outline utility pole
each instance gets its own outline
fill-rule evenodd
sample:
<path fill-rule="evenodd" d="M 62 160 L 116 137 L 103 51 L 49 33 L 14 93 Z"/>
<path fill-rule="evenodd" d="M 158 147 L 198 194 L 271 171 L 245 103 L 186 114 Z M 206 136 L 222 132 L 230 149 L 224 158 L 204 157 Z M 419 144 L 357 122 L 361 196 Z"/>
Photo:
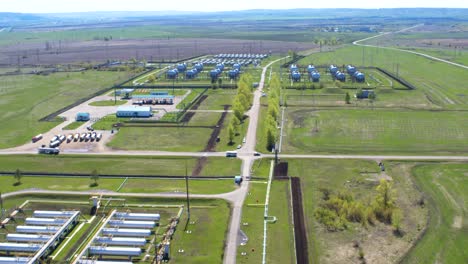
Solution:
<path fill-rule="evenodd" d="M 186 188 L 186 197 L 187 207 L 187 211 L 188 221 L 190 221 L 190 210 L 189 193 L 188 177 L 187 170 L 187 160 L 185 160 L 185 172 Z"/>

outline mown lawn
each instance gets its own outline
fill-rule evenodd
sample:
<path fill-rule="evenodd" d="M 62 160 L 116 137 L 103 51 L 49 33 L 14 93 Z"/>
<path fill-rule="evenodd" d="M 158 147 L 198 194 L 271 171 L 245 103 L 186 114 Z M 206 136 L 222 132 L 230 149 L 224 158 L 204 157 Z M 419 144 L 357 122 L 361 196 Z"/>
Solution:
<path fill-rule="evenodd" d="M 283 151 L 290 153 L 296 152 L 305 153 L 317 152 L 328 153 L 395 153 L 402 154 L 429 153 L 433 155 L 438 155 L 450 153 L 466 153 L 468 149 L 468 115 L 464 115 L 457 112 L 430 111 L 411 111 L 403 110 L 399 111 L 381 110 L 353 110 L 349 109 L 345 111 L 327 110 L 314 111 L 310 110 L 289 108 L 287 113 L 288 119 L 286 136 L 283 140 Z"/>

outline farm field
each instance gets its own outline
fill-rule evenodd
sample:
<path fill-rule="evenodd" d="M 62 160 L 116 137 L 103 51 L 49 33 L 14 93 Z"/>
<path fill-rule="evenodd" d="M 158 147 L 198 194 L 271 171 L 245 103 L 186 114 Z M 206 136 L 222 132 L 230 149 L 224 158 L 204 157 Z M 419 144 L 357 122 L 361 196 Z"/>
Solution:
<path fill-rule="evenodd" d="M 289 153 L 308 153 L 312 152 L 319 153 L 386 153 L 403 154 L 428 153 L 435 155 L 465 153 L 468 148 L 466 144 L 468 136 L 468 120 L 466 115 L 450 111 L 419 111 L 397 110 L 392 111 L 379 109 L 371 110 L 362 110 L 348 109 L 344 111 L 332 110 L 311 110 L 288 108 L 287 113 L 288 122 L 285 137 L 283 141 L 283 151 Z"/>
<path fill-rule="evenodd" d="M 234 97 L 237 93 L 236 89 L 210 89 L 204 94 L 208 96 L 200 105 L 197 110 L 223 110 L 225 105 L 231 105 Z"/>
<path fill-rule="evenodd" d="M 468 171 L 468 164 L 464 163 L 456 163 L 434 164 L 426 163 L 428 164 L 418 164 L 409 170 L 418 185 L 425 194 L 425 200 L 430 213 L 430 218 L 428 222 L 428 228 L 425 234 L 422 238 L 403 260 L 402 263 L 461 263 L 468 258 L 468 253 L 465 248 L 468 243 L 467 205 L 468 197 L 467 193 L 468 183 L 467 179 Z"/>
<path fill-rule="evenodd" d="M 289 175 L 300 177 L 302 189 L 305 218 L 307 228 L 309 256 L 311 263 L 359 263 L 359 250 L 353 246 L 354 241 L 358 242 L 367 263 L 395 263 L 407 252 L 409 248 L 422 231 L 426 223 L 427 209 L 419 206 L 417 202 L 422 195 L 407 175 L 401 174 L 399 170 L 393 170 L 393 164 L 386 163 L 388 173 L 381 173 L 377 163 L 373 161 L 347 160 L 286 160 L 281 161 L 289 163 Z M 401 237 L 394 234 L 392 226 L 378 222 L 365 228 L 359 223 L 347 222 L 347 228 L 341 231 L 330 232 L 321 224 L 317 220 L 314 215 L 315 211 L 323 200 L 324 190 L 329 190 L 331 194 L 341 191 L 351 195 L 358 201 L 370 202 L 376 194 L 376 188 L 381 178 L 392 179 L 396 197 L 396 204 L 402 211 L 402 229 L 405 234 Z"/>
<path fill-rule="evenodd" d="M 0 148 L 6 148 L 15 146 L 26 143 L 34 136 L 49 130 L 53 127 L 60 123 L 60 121 L 50 122 L 39 122 L 40 119 L 55 111 L 91 94 L 107 87 L 111 87 L 114 83 L 125 78 L 129 77 L 130 73 L 124 72 L 87 71 L 79 73 L 57 73 L 46 76 L 32 75 L 10 76 L 0 76 L 0 83 L 2 87 L 0 93 L 1 98 L 0 109 L 2 114 L 0 114 L 0 122 L 5 125 L 0 128 L 0 132 L 2 136 L 0 139 Z"/>
<path fill-rule="evenodd" d="M 452 109 L 466 109 L 468 105 L 468 97 L 464 88 L 467 80 L 465 72 L 466 70 L 440 62 L 433 61 L 420 56 L 399 51 L 366 47 L 349 46 L 329 52 L 315 53 L 297 62 L 301 65 L 307 65 L 312 63 L 316 65 L 343 64 L 355 64 L 358 68 L 361 66 L 379 66 L 395 74 L 398 65 L 398 75 L 413 84 L 417 89 L 422 91 L 427 99 L 437 106 Z"/>
<path fill-rule="evenodd" d="M 197 162 L 197 158 L 179 157 L 137 157 L 115 156 L 92 156 L 70 155 L 48 156 L 26 155 L 0 155 L 0 164 L 2 164 L 1 171 L 14 172 L 17 168 L 24 172 L 70 173 L 82 174 L 89 175 L 94 169 L 101 175 L 112 174 L 125 176 L 130 175 L 142 175 L 185 176 L 185 165 L 186 163 L 189 174 Z M 233 176 L 239 174 L 241 164 L 241 160 L 210 157 L 207 161 L 206 165 L 199 176 Z"/>

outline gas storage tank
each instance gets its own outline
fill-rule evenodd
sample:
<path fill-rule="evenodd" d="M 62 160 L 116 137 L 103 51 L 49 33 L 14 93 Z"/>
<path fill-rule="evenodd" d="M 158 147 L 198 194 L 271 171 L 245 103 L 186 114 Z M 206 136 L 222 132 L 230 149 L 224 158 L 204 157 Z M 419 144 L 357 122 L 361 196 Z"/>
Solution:
<path fill-rule="evenodd" d="M 24 257 L 0 257 L 0 264 L 25 264 L 29 262 L 30 258 Z"/>
<path fill-rule="evenodd" d="M 110 220 L 108 223 L 109 226 L 116 227 L 135 228 L 142 228 L 151 229 L 155 227 L 155 222 L 153 221 L 145 221 L 125 220 Z"/>
<path fill-rule="evenodd" d="M 239 75 L 239 70 L 237 69 L 232 69 L 234 70 L 230 70 L 228 74 L 231 80 L 232 79 L 236 79 Z"/>
<path fill-rule="evenodd" d="M 134 246 L 145 246 L 147 242 L 145 238 L 141 238 L 123 237 L 101 237 L 99 236 L 95 238 L 94 242 L 109 245 L 115 245 Z"/>
<path fill-rule="evenodd" d="M 49 211 L 37 210 L 33 212 L 33 217 L 53 218 L 55 217 L 62 218 L 68 218 L 72 216 L 77 212 L 73 211 Z"/>
<path fill-rule="evenodd" d="M 159 221 L 160 219 L 160 214 L 140 213 L 135 213 L 121 212 L 117 212 L 114 214 L 114 218 L 119 218 L 131 220 L 140 220 L 155 221 Z"/>
<path fill-rule="evenodd" d="M 294 82 L 296 82 L 300 81 L 301 77 L 301 73 L 297 71 L 295 71 L 291 73 L 291 77 Z"/>
<path fill-rule="evenodd" d="M 167 73 L 167 78 L 172 79 L 173 79 L 177 78 L 178 74 L 178 70 L 176 69 L 171 69 L 173 70 L 168 70 Z"/>
<path fill-rule="evenodd" d="M 55 226 L 18 226 L 17 225 L 16 230 L 18 233 L 40 233 L 53 234 L 57 232 L 60 228 L 61 227 Z"/>
<path fill-rule="evenodd" d="M 38 244 L 15 243 L 0 243 L 0 251 L 19 252 L 35 252 L 42 248 L 42 245 Z"/>
<path fill-rule="evenodd" d="M 203 63 L 198 63 L 197 64 L 196 63 L 194 67 L 198 72 L 202 72 L 203 70 Z"/>
<path fill-rule="evenodd" d="M 315 71 L 311 73 L 311 77 L 313 82 L 319 82 L 320 78 L 320 73 L 316 71 Z"/>
<path fill-rule="evenodd" d="M 126 247 L 101 247 L 91 246 L 93 247 L 89 247 L 89 253 L 92 255 L 97 255 L 126 256 L 137 256 L 141 255 L 142 252 L 140 248 Z"/>
<path fill-rule="evenodd" d="M 237 63 L 236 63 L 233 65 L 233 69 L 237 69 L 239 72 L 241 69 L 241 65 Z"/>
<path fill-rule="evenodd" d="M 187 68 L 187 64 L 185 63 L 181 63 L 176 66 L 178 67 L 176 67 L 179 72 L 185 72 Z"/>
<path fill-rule="evenodd" d="M 356 67 L 355 67 L 351 65 L 347 65 L 346 68 L 348 74 L 352 76 L 357 71 Z"/>
<path fill-rule="evenodd" d="M 335 78 L 340 81 L 343 82 L 346 80 L 346 76 L 343 72 L 337 71 L 335 75 Z"/>
<path fill-rule="evenodd" d="M 217 64 L 215 68 L 220 70 L 221 73 L 224 69 L 225 65 L 222 63 L 218 64 Z"/>
<path fill-rule="evenodd" d="M 196 69 L 191 69 L 193 70 L 186 71 L 186 78 L 189 79 L 193 79 L 197 76 L 198 72 Z"/>
<path fill-rule="evenodd" d="M 362 72 L 356 71 L 354 75 L 353 76 L 357 82 L 364 82 L 365 80 L 365 76 Z"/>
<path fill-rule="evenodd" d="M 218 69 L 214 69 L 210 71 L 210 76 L 213 80 L 214 79 L 218 78 L 221 73 L 221 70 L 217 68 Z"/>
<path fill-rule="evenodd" d="M 310 74 L 311 73 L 317 70 L 315 68 L 313 65 L 308 65 L 307 70 Z"/>
<path fill-rule="evenodd" d="M 330 72 L 333 76 L 337 73 L 338 69 L 335 65 L 330 65 L 329 70 Z"/>
<path fill-rule="evenodd" d="M 151 235 L 151 230 L 147 229 L 133 229 L 115 228 L 103 228 L 102 231 L 102 235 L 122 236 L 129 237 L 146 237 Z"/>
<path fill-rule="evenodd" d="M 68 221 L 67 219 L 63 219 L 45 218 L 26 218 L 25 220 L 25 224 L 28 225 L 55 225 L 60 226 L 64 224 Z"/>
<path fill-rule="evenodd" d="M 290 67 L 290 70 L 291 72 L 298 71 L 298 66 L 296 64 L 292 64 Z"/>
<path fill-rule="evenodd" d="M 7 241 L 16 242 L 46 242 L 52 237 L 49 235 L 41 235 L 25 234 L 21 234 L 9 233 L 11 234 L 7 234 L 6 239 Z"/>

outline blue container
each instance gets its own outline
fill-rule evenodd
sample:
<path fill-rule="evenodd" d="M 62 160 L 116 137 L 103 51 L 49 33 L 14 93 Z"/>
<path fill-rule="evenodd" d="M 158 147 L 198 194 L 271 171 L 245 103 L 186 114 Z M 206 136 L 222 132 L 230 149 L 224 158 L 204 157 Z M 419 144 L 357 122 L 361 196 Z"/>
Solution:
<path fill-rule="evenodd" d="M 301 77 L 301 76 L 300 72 L 296 71 L 294 71 L 293 73 L 292 71 L 291 77 L 294 82 L 296 82 L 300 81 Z"/>
<path fill-rule="evenodd" d="M 335 65 L 330 65 L 329 70 L 332 75 L 335 75 L 337 73 L 338 69 Z"/>
<path fill-rule="evenodd" d="M 339 71 L 337 71 L 335 75 L 335 78 L 340 81 L 343 82 L 346 80 L 346 75 L 343 73 Z"/>
<path fill-rule="evenodd" d="M 313 65 L 308 65 L 307 69 L 309 73 L 311 73 L 317 70 L 315 68 Z"/>
<path fill-rule="evenodd" d="M 311 73 L 311 77 L 313 82 L 319 82 L 320 78 L 320 73 L 316 71 L 315 71 Z"/>

